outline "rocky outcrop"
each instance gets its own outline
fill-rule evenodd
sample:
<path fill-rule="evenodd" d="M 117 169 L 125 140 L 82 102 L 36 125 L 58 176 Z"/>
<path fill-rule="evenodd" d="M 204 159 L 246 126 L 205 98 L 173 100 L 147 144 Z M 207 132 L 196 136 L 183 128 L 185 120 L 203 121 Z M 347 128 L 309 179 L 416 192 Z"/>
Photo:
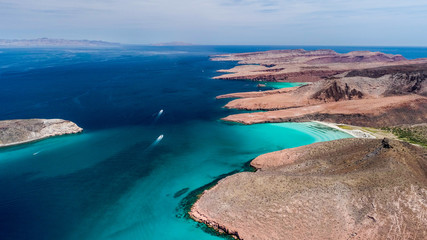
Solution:
<path fill-rule="evenodd" d="M 338 74 L 350 72 L 350 76 L 358 71 L 363 71 L 367 69 L 387 66 L 425 64 L 427 63 L 427 59 L 422 59 L 408 60 L 400 55 L 385 54 L 380 52 L 358 51 L 342 54 L 329 50 L 306 51 L 301 48 L 296 50 L 283 50 L 260 52 L 218 55 L 211 58 L 215 61 L 238 61 L 239 65 L 229 70 L 222 70 L 218 71 L 227 73 L 214 78 L 221 79 L 247 79 L 255 81 L 313 82 L 328 78 Z"/>
<path fill-rule="evenodd" d="M 344 77 L 365 77 L 372 78 L 374 82 L 375 80 L 387 75 L 390 75 L 390 80 L 391 80 L 388 84 L 388 89 L 384 93 L 384 95 L 391 95 L 411 93 L 415 93 L 427 96 L 427 64 L 416 64 L 412 65 L 407 65 L 393 66 L 373 68 L 370 69 L 356 70 L 349 72 Z"/>
<path fill-rule="evenodd" d="M 392 75 L 393 80 L 394 80 L 390 86 L 384 94 L 385 95 L 394 95 L 412 93 L 416 93 L 427 97 L 427 67 L 424 72 L 418 71 L 419 72 L 401 73 L 397 73 Z"/>
<path fill-rule="evenodd" d="M 379 52 L 360 51 L 356 51 L 345 54 L 336 54 L 335 56 L 331 56 L 321 57 L 307 61 L 307 63 L 314 64 L 319 64 L 342 63 L 357 63 L 364 62 L 362 63 L 384 62 L 388 62 L 403 61 L 408 60 L 400 55 L 396 55 L 386 54 Z"/>
<path fill-rule="evenodd" d="M 220 95 L 216 97 L 217 99 L 230 98 L 250 98 L 259 97 L 276 94 L 280 93 L 284 93 L 296 90 L 299 87 L 291 87 L 289 88 L 285 88 L 272 90 L 262 91 L 247 92 L 235 93 Z"/>
<path fill-rule="evenodd" d="M 214 187 L 204 192 L 192 208 L 190 214 L 193 218 L 210 226 L 244 240 L 321 239 L 426 239 L 427 233 L 427 153 L 425 149 L 402 142 L 376 139 L 343 139 L 274 152 L 260 156 L 250 163 L 259 171 L 238 173 L 222 180 Z"/>
<path fill-rule="evenodd" d="M 220 97 L 241 97 L 226 104 L 226 108 L 246 110 L 262 110 L 267 112 L 246 113 L 227 116 L 222 120 L 248 124 L 274 122 L 283 122 L 292 121 L 296 122 L 317 120 L 371 127 L 380 127 L 407 124 L 414 124 L 423 123 L 427 121 L 427 70 L 427 64 L 416 64 L 412 65 L 387 66 L 349 72 L 329 77 L 305 86 L 293 88 L 288 90 L 251 93 L 239 93 L 224 95 Z"/>
<path fill-rule="evenodd" d="M 427 239 L 427 150 L 401 141 L 357 138 L 320 143 L 261 155 L 250 163 L 258 171 L 238 173 L 219 181 L 217 185 L 204 192 L 192 208 L 190 214 L 194 219 L 237 238 L 246 240 L 313 239 Z M 425 124 L 427 120 L 426 74 L 427 68 L 427 58 L 409 61 L 398 55 L 366 52 L 353 52 L 346 54 L 338 54 L 332 51 L 316 51 L 290 50 L 260 53 L 228 55 L 218 59 L 238 60 L 240 64 L 261 64 L 249 66 L 236 67 L 220 78 L 271 79 L 289 79 L 290 75 L 298 76 L 293 80 L 301 82 L 305 79 L 313 79 L 314 83 L 282 92 L 276 91 L 229 94 L 220 97 L 241 97 L 228 103 L 225 107 L 249 110 L 268 110 L 230 115 L 222 120 L 248 124 L 275 122 L 304 122 L 313 120 L 371 127 L 379 127 L 412 124 Z M 409 132 L 398 129 L 403 136 L 420 142 L 418 128 Z M 273 69 L 284 68 L 277 71 L 261 71 L 267 66 Z M 331 72 L 331 74 L 316 75 L 312 72 Z"/>
<path fill-rule="evenodd" d="M 327 86 L 323 89 L 317 92 L 312 95 L 312 98 L 320 100 L 327 101 L 333 100 L 335 101 L 344 100 L 361 99 L 364 95 L 361 91 L 354 88 L 350 89 L 349 85 L 346 82 L 345 87 L 338 86 L 337 81 L 333 81 L 332 83 Z"/>
<path fill-rule="evenodd" d="M 397 72 L 398 66 L 377 68 L 368 70 L 339 75 L 318 81 L 309 85 L 286 90 L 262 92 L 255 94 L 236 93 L 234 94 L 222 95 L 220 98 L 237 96 L 243 98 L 229 102 L 225 107 L 246 110 L 274 110 L 285 109 L 295 107 L 302 107 L 312 105 L 316 105 L 327 102 L 361 99 L 376 99 L 384 97 L 396 95 L 417 94 L 427 97 L 427 64 L 417 64 L 413 66 L 402 66 L 402 72 Z"/>
<path fill-rule="evenodd" d="M 358 76 L 363 77 L 378 78 L 388 74 L 402 73 L 409 74 L 415 72 L 420 72 L 424 74 L 425 75 L 426 74 L 427 64 L 422 62 L 424 60 L 422 59 L 416 59 L 410 64 L 398 64 L 394 66 L 386 66 L 374 67 L 356 70 L 353 70 L 349 72 L 344 76 L 349 77 L 354 77 Z"/>
<path fill-rule="evenodd" d="M 50 137 L 67 134 L 80 133 L 83 129 L 79 127 L 74 123 L 70 121 L 59 119 L 21 119 L 19 120 L 8 120 L 0 121 L 0 147 L 1 147 L 25 143 Z"/>
<path fill-rule="evenodd" d="M 301 72 L 297 72 L 281 73 L 281 71 L 275 71 L 271 70 L 266 73 L 265 74 L 266 70 L 258 70 L 263 73 L 254 74 L 250 74 L 243 76 L 235 74 L 230 74 L 219 76 L 214 79 L 235 80 L 240 80 L 242 79 L 256 81 L 279 82 L 315 82 L 328 77 L 345 72 L 347 72 L 343 70 L 339 71 L 339 70 L 306 70 Z M 277 74 L 268 74 L 274 72 Z"/>
<path fill-rule="evenodd" d="M 427 98 L 419 95 L 405 95 L 401 96 L 386 97 L 379 99 L 365 99 L 346 101 L 332 102 L 316 105 L 291 108 L 282 110 L 259 112 L 244 113 L 231 115 L 224 118 L 221 120 L 246 124 L 285 122 L 295 122 L 322 121 L 362 126 L 375 127 L 391 126 L 405 124 L 417 124 L 427 122 Z"/>

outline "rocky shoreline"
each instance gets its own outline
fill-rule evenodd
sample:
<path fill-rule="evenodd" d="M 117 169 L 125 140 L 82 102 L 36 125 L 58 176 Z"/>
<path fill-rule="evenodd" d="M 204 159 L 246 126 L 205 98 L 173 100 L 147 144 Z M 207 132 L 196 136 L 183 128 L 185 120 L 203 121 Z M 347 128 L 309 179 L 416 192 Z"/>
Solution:
<path fill-rule="evenodd" d="M 376 127 L 391 126 L 405 124 L 417 124 L 427 122 L 427 98 L 422 96 L 411 95 L 405 96 L 396 96 L 377 99 L 369 99 L 335 102 L 310 106 L 269 111 L 234 114 L 226 117 L 221 120 L 246 124 L 267 123 L 288 122 L 296 122 L 321 121 L 371 127 Z"/>
<path fill-rule="evenodd" d="M 355 52 L 340 54 L 330 50 L 307 51 L 303 50 L 282 50 L 262 52 L 223 55 L 212 57 L 213 61 L 238 61 L 239 65 L 229 70 L 220 70 L 226 74 L 216 77 L 222 79 L 242 79 L 267 81 L 313 82 L 305 86 L 260 92 L 235 93 L 222 95 L 216 98 L 238 98 L 226 104 L 226 108 L 263 111 L 229 115 L 221 120 L 247 124 L 294 121 L 292 122 L 318 121 L 322 124 L 347 132 L 357 138 L 325 142 L 264 154 L 253 160 L 251 164 L 258 171 L 239 173 L 222 179 L 218 184 L 203 193 L 188 213 L 194 219 L 222 232 L 228 233 L 238 239 L 386 239 L 398 237 L 402 239 L 423 239 L 427 237 L 427 149 L 404 142 L 377 138 L 389 135 L 397 139 L 393 134 L 384 132 L 366 132 L 365 127 L 421 126 L 421 130 L 414 128 L 413 138 L 424 143 L 425 124 L 427 120 L 427 59 L 407 60 L 400 55 L 366 52 Z M 409 133 L 399 130 L 404 137 Z"/>
<path fill-rule="evenodd" d="M 343 128 L 338 126 L 338 124 L 332 123 L 323 122 L 319 121 L 312 121 L 323 125 L 324 125 L 328 127 L 336 129 L 344 132 L 356 138 L 368 138 L 373 139 L 377 138 L 377 137 L 366 131 L 360 129 L 351 129 L 356 127 L 357 128 L 357 126 L 352 126 L 346 125 L 347 129 Z"/>
<path fill-rule="evenodd" d="M 6 120 L 0 121 L 0 147 L 4 147 L 9 146 L 26 143 L 39 140 L 50 137 L 63 135 L 68 134 L 72 134 L 79 133 L 84 130 L 78 126 L 74 123 L 70 121 L 59 119 L 19 119 L 17 120 Z"/>
<path fill-rule="evenodd" d="M 261 155 L 250 163 L 259 170 L 254 173 L 244 172 L 233 175 L 222 180 L 214 187 L 204 192 L 192 208 L 190 214 L 193 218 L 214 228 L 244 240 L 297 239 L 387 239 L 399 236 L 402 239 L 424 239 L 427 235 L 427 202 L 427 183 L 425 174 L 427 170 L 426 150 L 400 141 L 386 141 L 378 139 L 360 139 L 355 138 L 323 142 Z"/>
<path fill-rule="evenodd" d="M 321 69 L 331 68 L 343 70 L 338 74 L 323 76 L 316 79 L 312 83 L 305 86 L 261 92 L 235 93 L 218 96 L 218 98 L 238 98 L 225 105 L 226 108 L 245 110 L 260 110 L 264 112 L 237 114 L 226 116 L 223 120 L 247 124 L 294 121 L 323 121 L 355 125 L 375 127 L 391 126 L 405 124 L 417 124 L 427 122 L 427 59 L 407 60 L 397 56 L 379 53 L 363 52 L 354 52 L 346 54 L 338 54 L 322 50 L 316 51 L 308 51 L 291 50 L 287 51 L 274 51 L 246 55 L 242 54 L 228 55 L 224 59 L 246 59 L 241 61 L 244 64 L 257 63 L 263 66 L 274 62 L 288 70 L 305 74 L 307 65 Z M 250 79 L 252 73 L 246 70 L 235 73 L 242 79 Z M 263 81 L 270 78 L 277 72 L 265 72 Z M 229 71 L 236 71 L 241 67 L 253 68 L 254 65 L 239 65 Z M 331 54 L 336 57 L 331 58 Z"/>
<path fill-rule="evenodd" d="M 308 51 L 300 49 L 294 50 L 277 50 L 262 52 L 227 54 L 213 56 L 210 60 L 217 61 L 237 61 L 239 65 L 231 69 L 221 70 L 217 71 L 225 74 L 215 77 L 217 79 L 225 79 L 229 80 L 238 79 L 247 79 L 257 81 L 290 82 L 315 82 L 325 78 L 351 71 L 362 70 L 379 67 L 387 67 L 420 64 L 427 63 L 427 58 L 411 60 L 408 60 L 400 55 L 385 54 L 380 52 L 357 51 L 341 54 L 331 50 L 326 49 L 322 50 Z"/>

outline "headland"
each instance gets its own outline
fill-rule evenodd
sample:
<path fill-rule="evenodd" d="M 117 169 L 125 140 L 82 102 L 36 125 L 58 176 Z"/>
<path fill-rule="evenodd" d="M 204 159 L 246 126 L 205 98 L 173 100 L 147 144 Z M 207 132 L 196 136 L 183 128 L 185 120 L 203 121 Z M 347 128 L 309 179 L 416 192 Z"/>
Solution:
<path fill-rule="evenodd" d="M 226 104 L 226 108 L 261 111 L 229 115 L 221 120 L 245 124 L 318 121 L 335 128 L 341 128 L 356 137 L 320 143 L 264 154 L 254 159 L 251 164 L 258 171 L 238 173 L 219 181 L 217 185 L 202 194 L 189 213 L 195 220 L 240 239 L 386 239 L 398 237 L 402 239 L 423 239 L 427 237 L 427 152 L 425 148 L 401 141 L 384 138 L 390 136 L 395 139 L 413 139 L 422 143 L 426 141 L 427 117 L 427 59 L 408 60 L 401 56 L 367 51 L 342 54 L 329 50 L 306 51 L 302 50 L 282 50 L 274 51 L 219 55 L 212 57 L 213 61 L 237 61 L 240 65 L 228 70 L 219 70 L 224 73 L 216 78 L 229 80 L 240 79 L 259 81 L 309 82 L 305 86 L 257 92 L 223 94 L 216 98 L 237 98 Z"/>
<path fill-rule="evenodd" d="M 216 60 L 237 60 L 243 64 L 259 64 L 257 65 L 240 65 L 227 71 L 238 72 L 219 76 L 222 79 L 246 79 L 268 81 L 286 80 L 291 81 L 311 81 L 311 84 L 299 87 L 261 92 L 237 93 L 218 96 L 218 98 L 239 98 L 228 103 L 225 107 L 244 110 L 262 110 L 266 112 L 238 114 L 223 118 L 223 120 L 249 124 L 270 122 L 303 121 L 325 121 L 348 124 L 375 127 L 390 126 L 402 124 L 417 124 L 427 122 L 427 59 L 421 59 L 407 60 L 400 55 L 366 52 L 351 52 L 347 54 L 339 54 L 330 50 L 307 51 L 301 50 L 285 50 L 281 51 L 270 51 L 263 53 L 238 54 L 212 58 Z M 260 73 L 259 68 L 277 69 L 278 65 L 281 71 L 271 71 Z"/>
<path fill-rule="evenodd" d="M 427 219 L 426 214 L 427 182 L 426 177 L 427 167 L 426 150 L 401 141 L 384 141 L 380 139 L 364 139 L 352 138 L 318 143 L 261 155 L 252 161 L 251 165 L 257 168 L 257 172 L 245 172 L 236 174 L 223 179 L 214 187 L 204 192 L 198 201 L 194 204 L 190 213 L 193 218 L 214 228 L 232 235 L 239 239 L 251 240 L 292 239 L 388 239 L 397 237 L 401 239 L 424 239 L 427 235 Z"/>

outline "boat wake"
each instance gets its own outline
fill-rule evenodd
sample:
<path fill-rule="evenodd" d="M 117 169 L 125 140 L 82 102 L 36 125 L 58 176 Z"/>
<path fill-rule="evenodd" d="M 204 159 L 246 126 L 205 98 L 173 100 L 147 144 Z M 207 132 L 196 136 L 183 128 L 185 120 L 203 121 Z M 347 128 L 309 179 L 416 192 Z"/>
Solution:
<path fill-rule="evenodd" d="M 157 122 L 162 115 L 163 115 L 164 111 L 162 108 L 156 115 L 154 120 L 153 123 L 153 124 L 157 123 Z"/>
<path fill-rule="evenodd" d="M 158 137 L 157 138 L 145 151 L 151 151 L 154 147 L 158 145 L 163 138 L 164 136 L 163 134 Z"/>
<path fill-rule="evenodd" d="M 41 152 L 43 151 L 41 150 L 39 151 L 38 151 L 34 153 L 33 152 L 33 156 L 37 155 Z"/>

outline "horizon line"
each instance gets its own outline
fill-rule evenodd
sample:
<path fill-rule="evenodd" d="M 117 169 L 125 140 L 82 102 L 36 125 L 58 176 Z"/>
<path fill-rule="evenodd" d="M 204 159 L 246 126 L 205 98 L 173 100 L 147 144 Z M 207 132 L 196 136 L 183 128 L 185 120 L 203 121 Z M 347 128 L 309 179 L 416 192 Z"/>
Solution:
<path fill-rule="evenodd" d="M 225 44 L 227 43 L 215 44 L 211 43 L 207 44 L 194 43 L 182 41 L 154 42 L 156 43 L 125 43 L 114 41 L 95 39 L 79 39 L 57 38 L 40 37 L 36 38 L 0 38 L 0 42 L 2 40 L 14 41 L 31 40 L 45 39 L 56 40 L 81 41 L 96 41 L 126 46 L 140 46 L 163 47 L 169 47 L 173 46 L 178 47 L 204 46 L 278 46 L 282 47 L 285 46 L 295 47 L 299 46 L 314 47 L 396 47 L 419 48 L 427 48 L 427 45 L 386 45 L 368 44 L 364 45 L 352 44 L 347 45 L 343 44 L 270 44 L 266 43 L 260 44 L 244 44 L 246 43 L 238 44 Z M 172 43 L 184 43 L 184 45 L 175 45 Z"/>

